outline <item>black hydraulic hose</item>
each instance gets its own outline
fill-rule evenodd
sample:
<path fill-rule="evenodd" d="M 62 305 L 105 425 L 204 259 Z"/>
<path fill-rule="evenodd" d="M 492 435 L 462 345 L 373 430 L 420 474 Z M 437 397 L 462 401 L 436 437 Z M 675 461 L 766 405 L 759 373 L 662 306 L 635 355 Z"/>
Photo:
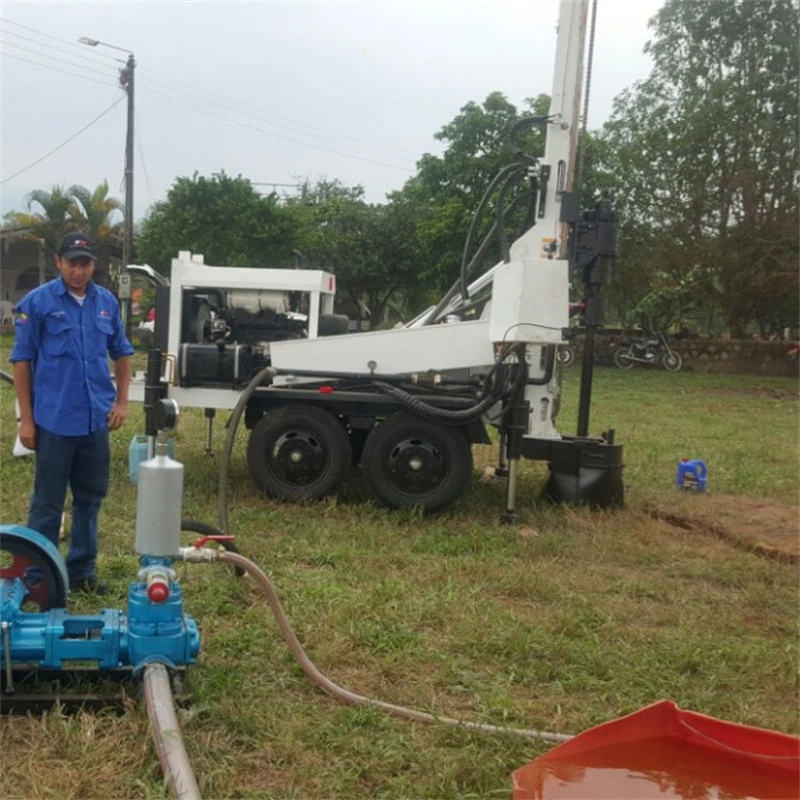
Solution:
<path fill-rule="evenodd" d="M 518 137 L 521 132 L 526 129 L 532 128 L 537 125 L 541 125 L 545 126 L 550 122 L 551 116 L 536 116 L 524 117 L 516 121 L 512 126 L 508 134 L 509 145 L 515 157 L 529 166 L 534 166 L 539 162 L 536 157 L 524 152 L 519 144 Z"/>
<path fill-rule="evenodd" d="M 256 374 L 241 394 L 228 422 L 226 440 L 220 467 L 218 490 L 219 527 L 223 533 L 227 533 L 228 529 L 227 500 L 227 486 L 228 472 L 233 449 L 235 436 L 240 419 L 251 397 L 264 380 L 271 377 L 274 373 L 271 367 L 266 367 Z"/>
<path fill-rule="evenodd" d="M 380 391 L 396 398 L 407 408 L 425 419 L 446 424 L 458 425 L 475 421 L 510 391 L 513 392 L 524 377 L 527 371 L 521 367 L 518 371 L 512 387 L 508 387 L 505 381 L 495 385 L 496 375 L 502 364 L 503 360 L 511 350 L 505 352 L 495 364 L 486 379 L 484 389 L 476 404 L 469 408 L 456 410 L 446 409 L 431 405 L 420 398 L 392 385 L 379 381 L 374 382 L 375 387 Z M 518 354 L 518 358 L 522 359 L 525 354 Z"/>
<path fill-rule="evenodd" d="M 527 383 L 530 385 L 545 385 L 549 383 L 553 376 L 554 368 L 556 357 L 557 346 L 553 345 L 547 347 L 547 352 L 544 375 L 540 378 L 528 378 Z"/>
<path fill-rule="evenodd" d="M 491 394 L 472 407 L 465 409 L 452 410 L 430 405 L 418 397 L 390 384 L 377 381 L 373 383 L 380 391 L 397 399 L 407 408 L 422 417 L 431 421 L 454 425 L 467 423 L 476 420 L 499 399 Z"/>
<path fill-rule="evenodd" d="M 427 325 L 434 324 L 439 321 L 441 314 L 455 296 L 460 293 L 461 281 L 461 276 L 454 282 L 433 310 L 427 315 L 422 324 Z M 485 255 L 491 244 L 497 230 L 497 222 L 494 222 L 474 255 L 464 270 L 468 279 L 475 267 Z M 536 195 L 535 188 L 530 191 L 516 196 L 503 213 L 503 218 L 509 216 L 521 202 L 534 199 Z M 533 225 L 534 204 L 530 202 L 528 212 L 517 233 L 517 238 Z"/>
<path fill-rule="evenodd" d="M 516 173 L 527 173 L 528 166 L 514 162 L 503 167 L 492 180 L 483 195 L 473 216 L 465 243 L 462 258 L 462 265 L 460 275 L 460 285 L 461 295 L 464 300 L 468 300 L 468 278 L 467 267 L 474 262 L 474 259 L 468 262 L 468 258 L 477 224 L 496 186 Z M 502 210 L 498 215 L 498 220 L 502 221 Z"/>
<path fill-rule="evenodd" d="M 293 630 L 276 592 L 268 576 L 255 564 L 243 556 L 225 551 L 220 551 L 215 559 L 239 566 L 253 578 L 269 604 L 284 639 L 306 675 L 317 685 L 331 695 L 347 704 L 364 705 L 380 709 L 396 716 L 429 723 L 442 723 L 470 730 L 495 734 L 509 734 L 551 742 L 562 742 L 575 738 L 569 735 L 542 731 L 512 728 L 460 720 L 411 709 L 367 697 L 342 688 L 324 675 L 309 658 Z"/>
<path fill-rule="evenodd" d="M 501 185 L 498 194 L 495 211 L 496 215 L 497 234 L 499 241 L 502 259 L 504 263 L 510 262 L 510 244 L 507 231 L 504 224 L 505 212 L 504 206 L 506 194 L 510 187 L 524 179 L 527 173 L 527 166 L 512 173 Z"/>

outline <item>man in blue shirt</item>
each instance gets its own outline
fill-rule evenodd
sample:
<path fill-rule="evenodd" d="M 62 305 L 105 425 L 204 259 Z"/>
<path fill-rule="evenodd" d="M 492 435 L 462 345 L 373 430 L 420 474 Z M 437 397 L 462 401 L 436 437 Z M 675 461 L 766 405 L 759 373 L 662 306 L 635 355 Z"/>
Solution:
<path fill-rule="evenodd" d="M 66 562 L 71 590 L 107 593 L 108 587 L 96 578 L 99 509 L 108 489 L 110 456 L 109 431 L 122 427 L 128 414 L 128 397 L 133 349 L 123 330 L 118 302 L 112 293 L 92 281 L 96 260 L 94 244 L 80 231 L 64 236 L 54 262 L 61 277 L 32 290 L 16 307 L 15 342 L 10 358 L 14 366 L 15 390 L 21 413 L 19 435 L 23 445 L 36 451 L 36 475 L 27 524 L 57 545 L 67 486 L 73 496 L 70 547 Z M 113 360 L 115 381 L 111 380 L 108 358 Z"/>

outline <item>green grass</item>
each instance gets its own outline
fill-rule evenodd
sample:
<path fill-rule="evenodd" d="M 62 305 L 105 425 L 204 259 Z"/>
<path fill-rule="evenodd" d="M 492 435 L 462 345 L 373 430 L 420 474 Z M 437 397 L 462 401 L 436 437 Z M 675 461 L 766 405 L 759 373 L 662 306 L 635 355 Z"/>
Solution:
<path fill-rule="evenodd" d="M 451 512 L 434 518 L 379 509 L 371 504 L 357 474 L 337 499 L 301 506 L 267 502 L 252 489 L 244 460 L 242 431 L 231 468 L 228 521 L 241 551 L 271 575 L 300 639 L 315 662 L 337 684 L 369 696 L 439 714 L 501 725 L 576 733 L 665 697 L 685 708 L 734 721 L 797 734 L 797 569 L 737 548 L 698 529 L 683 529 L 652 518 L 654 504 L 679 516 L 703 498 L 685 496 L 672 485 L 680 457 L 704 458 L 709 468 L 709 500 L 728 494 L 778 505 L 796 505 L 798 494 L 798 388 L 792 380 L 601 369 L 597 371 L 591 430 L 615 429 L 624 449 L 627 508 L 600 512 L 549 505 L 539 498 L 547 467 L 530 461 L 521 466 L 518 525 L 501 526 L 505 484 L 479 482 Z M 393 719 L 376 710 L 343 706 L 310 683 L 292 657 L 251 581 L 218 566 L 180 565 L 186 607 L 203 631 L 200 661 L 188 671 L 191 704 L 181 712 L 185 740 L 204 796 L 211 798 L 508 798 L 511 772 L 549 747 L 543 743 Z M 158 798 L 166 796 L 142 705 L 130 700 L 127 713 L 1 719 L 3 747 L 0 792 L 6 798 Z M 103 510 L 101 571 L 119 593 L 105 605 L 122 606 L 137 564 L 133 549 L 137 493 L 127 478 L 127 443 L 143 426 L 138 407 L 124 430 L 114 435 L 112 491 Z M 205 458 L 202 411 L 184 411 L 175 454 L 187 466 L 183 515 L 217 524 L 217 457 Z M 0 520 L 24 523 L 33 464 L 8 456 L 14 431 L 12 392 L 0 387 Z M 574 432 L 578 369 L 567 371 L 560 429 Z M 495 449 L 476 448 L 476 475 L 496 459 Z M 97 603 L 82 598 L 71 606 L 82 614 L 97 611 Z M 222 452 L 224 416 L 218 414 L 214 448 Z"/>

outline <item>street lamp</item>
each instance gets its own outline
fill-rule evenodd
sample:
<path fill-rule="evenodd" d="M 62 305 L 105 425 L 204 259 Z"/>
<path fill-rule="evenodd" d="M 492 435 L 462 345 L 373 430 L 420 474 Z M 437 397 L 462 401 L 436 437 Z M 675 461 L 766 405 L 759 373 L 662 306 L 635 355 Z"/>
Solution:
<path fill-rule="evenodd" d="M 127 92 L 127 125 L 125 179 L 124 227 L 123 250 L 123 264 L 120 274 L 118 292 L 121 303 L 122 320 L 126 330 L 129 331 L 129 309 L 131 294 L 131 284 L 127 267 L 132 258 L 133 208 L 133 180 L 134 168 L 133 164 L 134 142 L 134 81 L 135 59 L 132 51 L 88 37 L 80 37 L 78 42 L 93 47 L 98 45 L 128 53 L 128 60 L 120 71 L 120 86 Z"/>

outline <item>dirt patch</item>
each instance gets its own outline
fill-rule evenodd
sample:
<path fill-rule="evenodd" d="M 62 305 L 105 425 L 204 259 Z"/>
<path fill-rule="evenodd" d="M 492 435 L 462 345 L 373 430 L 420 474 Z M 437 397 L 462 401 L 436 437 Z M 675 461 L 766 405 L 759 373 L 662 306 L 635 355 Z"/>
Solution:
<path fill-rule="evenodd" d="M 789 563 L 800 563 L 800 511 L 797 507 L 780 504 L 771 501 L 728 495 L 715 495 L 708 492 L 687 496 L 680 510 L 652 507 L 647 510 L 651 516 L 686 530 L 701 530 L 717 536 L 738 547 Z"/>
<path fill-rule="evenodd" d="M 731 389 L 715 390 L 715 393 L 731 395 L 738 395 L 754 397 L 761 399 L 783 400 L 798 401 L 800 398 L 800 393 L 796 389 L 792 389 L 752 387 L 740 387 L 742 388 Z"/>

